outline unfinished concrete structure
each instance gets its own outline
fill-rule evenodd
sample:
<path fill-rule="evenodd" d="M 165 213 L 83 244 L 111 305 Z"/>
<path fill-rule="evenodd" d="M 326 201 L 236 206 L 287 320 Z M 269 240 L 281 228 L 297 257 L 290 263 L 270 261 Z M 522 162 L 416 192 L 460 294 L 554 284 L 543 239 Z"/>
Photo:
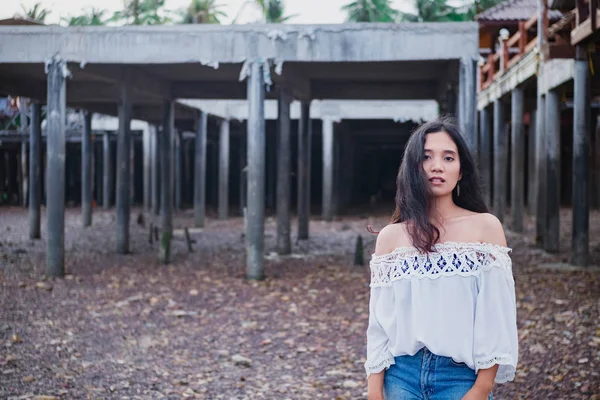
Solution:
<path fill-rule="evenodd" d="M 573 210 L 572 263 L 586 266 L 589 252 L 589 218 L 590 200 L 597 208 L 600 204 L 598 193 L 600 134 L 598 122 L 598 109 L 599 81 L 597 76 L 591 78 L 591 71 L 599 62 L 600 11 L 597 2 L 577 0 L 510 0 L 478 16 L 482 29 L 481 43 L 493 48 L 486 52 L 487 62 L 481 63 L 478 102 L 480 121 L 479 143 L 485 180 L 493 193 L 493 208 L 501 219 L 507 202 L 510 202 L 512 230 L 523 231 L 522 221 L 525 205 L 536 218 L 536 240 L 548 252 L 558 252 L 560 235 L 559 213 L 561 205 L 571 205 Z M 503 27 L 505 32 L 491 40 L 485 36 L 493 31 L 497 33 Z"/>
<path fill-rule="evenodd" d="M 128 248 L 130 164 L 128 160 L 131 117 L 162 126 L 156 138 L 161 157 L 153 158 L 160 171 L 162 234 L 161 260 L 169 262 L 171 227 L 171 168 L 175 129 L 196 132 L 196 177 L 202 176 L 205 150 L 206 120 L 197 110 L 174 103 L 177 98 L 217 99 L 247 99 L 249 103 L 247 130 L 247 224 L 248 276 L 254 279 L 262 278 L 265 189 L 265 137 L 264 98 L 279 99 L 280 137 L 278 160 L 280 171 L 289 167 L 289 105 L 292 98 L 302 101 L 298 138 L 298 238 L 307 238 L 309 233 L 312 132 L 309 101 L 316 99 L 430 99 L 438 101 L 442 112 L 456 113 L 471 145 L 475 145 L 476 58 L 478 53 L 477 23 L 419 24 L 356 24 L 309 26 L 280 25 L 124 27 L 120 28 L 0 27 L 0 92 L 31 97 L 47 104 L 49 116 L 48 135 L 48 175 L 64 176 L 64 130 L 63 116 L 67 105 L 119 117 L 117 156 L 117 250 L 124 253 Z M 64 182 L 57 177 L 56 190 L 48 193 L 48 246 L 48 274 L 62 274 L 64 257 L 63 238 Z M 328 126 L 325 130 L 325 159 L 332 159 L 333 137 Z M 281 173 L 277 187 L 290 187 L 290 175 Z M 282 189 L 276 203 L 289 204 L 291 194 Z M 289 212 L 281 210 L 278 224 L 289 224 Z M 200 202 L 203 188 L 196 188 L 195 199 Z M 281 235 L 290 235 L 289 230 L 281 229 Z M 230 147 L 223 145 L 222 154 Z M 221 135 L 228 136 L 225 127 Z"/>

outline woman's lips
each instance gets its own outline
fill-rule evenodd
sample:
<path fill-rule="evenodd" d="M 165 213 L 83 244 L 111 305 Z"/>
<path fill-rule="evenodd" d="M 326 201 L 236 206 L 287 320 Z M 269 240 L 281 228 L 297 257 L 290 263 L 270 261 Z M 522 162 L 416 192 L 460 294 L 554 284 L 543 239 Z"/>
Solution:
<path fill-rule="evenodd" d="M 441 185 L 446 182 L 445 181 L 443 178 L 439 177 L 433 177 L 429 179 L 429 182 L 433 184 L 434 185 Z"/>

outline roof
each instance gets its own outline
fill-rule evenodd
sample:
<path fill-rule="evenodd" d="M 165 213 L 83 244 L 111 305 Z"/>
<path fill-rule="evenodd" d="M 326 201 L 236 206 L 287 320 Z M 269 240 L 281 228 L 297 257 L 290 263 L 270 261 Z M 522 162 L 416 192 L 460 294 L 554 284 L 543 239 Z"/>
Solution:
<path fill-rule="evenodd" d="M 533 16 L 538 10 L 538 0 L 507 0 L 475 16 L 476 21 L 514 21 L 527 20 Z M 549 20 L 559 20 L 563 15 L 557 10 L 548 9 L 548 16 Z M 553 0 L 547 0 L 549 3 Z"/>
<path fill-rule="evenodd" d="M 6 19 L 4 19 L 0 20 L 0 25 L 14 26 L 15 25 L 45 25 L 45 24 L 27 17 L 22 16 L 18 15 L 14 15 L 16 16 Z"/>

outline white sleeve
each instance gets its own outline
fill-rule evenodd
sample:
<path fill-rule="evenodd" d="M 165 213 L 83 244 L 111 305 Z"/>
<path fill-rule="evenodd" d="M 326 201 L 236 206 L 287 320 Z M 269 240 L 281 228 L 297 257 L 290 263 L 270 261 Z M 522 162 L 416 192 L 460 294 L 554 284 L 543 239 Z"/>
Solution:
<path fill-rule="evenodd" d="M 388 368 L 394 364 L 394 358 L 389 349 L 388 344 L 389 340 L 387 335 L 378 321 L 377 316 L 377 310 L 389 308 L 393 303 L 388 302 L 387 306 L 380 303 L 386 303 L 386 297 L 392 293 L 392 287 L 372 287 L 370 292 L 369 313 L 369 322 L 367 330 L 367 359 L 364 366 L 366 371 L 367 377 L 371 374 L 380 372 Z"/>
<path fill-rule="evenodd" d="M 512 274 L 510 257 L 506 256 L 502 261 L 503 266 L 495 266 L 481 274 L 479 280 L 479 291 L 477 296 L 474 325 L 474 344 L 473 353 L 476 372 L 482 369 L 487 369 L 497 364 L 499 365 L 495 380 L 496 384 L 514 380 L 518 358 L 518 336 L 516 320 L 516 300 L 514 282 Z"/>

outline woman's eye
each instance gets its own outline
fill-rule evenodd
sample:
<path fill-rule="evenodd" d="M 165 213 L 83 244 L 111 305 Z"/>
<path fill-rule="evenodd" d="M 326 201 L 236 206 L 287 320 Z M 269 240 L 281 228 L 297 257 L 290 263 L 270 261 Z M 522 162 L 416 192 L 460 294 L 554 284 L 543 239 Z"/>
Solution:
<path fill-rule="evenodd" d="M 425 155 L 424 158 L 426 160 L 431 158 L 429 155 Z"/>
<path fill-rule="evenodd" d="M 446 157 L 446 159 L 445 157 L 446 161 L 454 161 L 454 158 L 452 157 Z"/>

